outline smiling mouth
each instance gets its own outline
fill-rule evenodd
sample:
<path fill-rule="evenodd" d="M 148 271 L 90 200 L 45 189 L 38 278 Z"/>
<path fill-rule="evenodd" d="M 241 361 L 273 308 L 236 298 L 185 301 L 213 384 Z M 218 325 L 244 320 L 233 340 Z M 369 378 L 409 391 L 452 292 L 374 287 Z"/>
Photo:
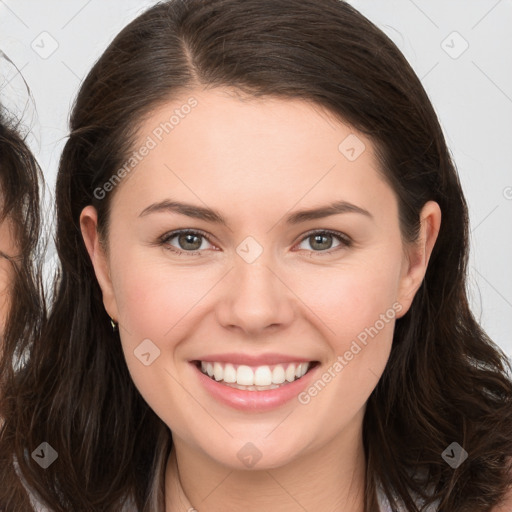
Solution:
<path fill-rule="evenodd" d="M 195 365 L 202 373 L 218 383 L 241 390 L 252 391 L 265 391 L 280 388 L 300 379 L 313 368 L 320 364 L 318 361 L 290 363 L 285 363 L 272 365 L 250 366 L 219 362 L 194 361 Z"/>

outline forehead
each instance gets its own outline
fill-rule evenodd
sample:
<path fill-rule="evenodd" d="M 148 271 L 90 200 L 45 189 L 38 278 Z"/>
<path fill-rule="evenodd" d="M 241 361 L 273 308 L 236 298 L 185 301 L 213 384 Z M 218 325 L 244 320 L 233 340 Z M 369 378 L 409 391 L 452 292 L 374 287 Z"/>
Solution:
<path fill-rule="evenodd" d="M 389 188 L 380 174 L 372 143 L 368 138 L 336 119 L 320 106 L 303 100 L 262 97 L 257 98 L 237 95 L 226 89 L 191 91 L 153 110 L 140 126 L 134 152 L 140 154 L 127 180 L 129 193 L 149 200 L 159 200 L 164 193 L 184 195 L 191 199 L 226 200 L 233 206 L 257 207 L 263 197 L 267 205 L 270 201 L 288 210 L 303 198 L 312 204 L 318 200 L 343 198 L 354 202 L 368 200 L 368 193 L 375 198 Z"/>

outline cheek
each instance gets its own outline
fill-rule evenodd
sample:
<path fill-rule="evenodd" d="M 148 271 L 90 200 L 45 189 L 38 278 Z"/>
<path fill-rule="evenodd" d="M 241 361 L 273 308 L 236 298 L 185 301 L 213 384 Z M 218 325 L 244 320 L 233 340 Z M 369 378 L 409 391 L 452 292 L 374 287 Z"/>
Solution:
<path fill-rule="evenodd" d="M 339 410 L 340 414 L 335 421 L 330 417 L 334 429 L 363 406 L 376 385 L 386 365 L 391 350 L 395 320 L 402 309 L 402 305 L 396 301 L 401 267 L 400 256 L 395 252 L 382 253 L 379 260 L 370 259 L 324 272 L 319 272 L 300 279 L 297 294 L 305 299 L 305 306 L 313 312 L 315 325 L 322 333 L 328 349 L 328 360 L 324 365 L 324 372 L 318 375 L 318 381 L 299 398 L 302 404 L 314 403 L 318 411 Z"/>
<path fill-rule="evenodd" d="M 181 367 L 176 364 L 180 358 L 180 341 L 190 338 L 196 325 L 194 320 L 202 315 L 203 302 L 201 300 L 214 286 L 222 274 L 217 276 L 211 268 L 207 271 L 189 267 L 173 265 L 159 257 L 156 261 L 133 254 L 125 253 L 123 258 L 118 259 L 119 264 L 111 266 L 112 279 L 119 317 L 119 327 L 123 350 L 130 373 L 137 388 L 156 413 L 160 411 L 182 409 L 185 402 L 190 399 L 180 384 L 182 380 Z"/>
<path fill-rule="evenodd" d="M 10 292 L 12 284 L 13 273 L 12 268 L 10 262 L 0 257 L 0 334 L 3 333 L 6 317 L 8 313 L 10 302 Z"/>
<path fill-rule="evenodd" d="M 190 330 L 191 326 L 188 314 L 192 317 L 201 306 L 201 300 L 219 277 L 213 269 L 197 268 L 174 265 L 164 260 L 155 261 L 132 258 L 132 266 L 126 258 L 124 267 L 118 267 L 118 271 L 112 277 L 120 321 L 124 323 L 126 330 L 135 336 L 153 338 L 157 340 L 169 340 L 176 339 L 178 334 L 182 332 L 185 326 Z M 129 271 L 128 266 L 136 271 Z"/>
<path fill-rule="evenodd" d="M 335 267 L 311 270 L 302 273 L 300 279 L 296 279 L 294 288 L 307 307 L 311 309 L 322 322 L 326 337 L 340 350 L 344 349 L 347 339 L 355 337 L 366 328 L 373 326 L 380 318 L 382 314 L 394 317 L 393 306 L 396 302 L 398 294 L 401 266 L 401 261 L 395 252 L 386 253 L 382 250 L 378 259 L 368 258 L 354 259 Z"/>

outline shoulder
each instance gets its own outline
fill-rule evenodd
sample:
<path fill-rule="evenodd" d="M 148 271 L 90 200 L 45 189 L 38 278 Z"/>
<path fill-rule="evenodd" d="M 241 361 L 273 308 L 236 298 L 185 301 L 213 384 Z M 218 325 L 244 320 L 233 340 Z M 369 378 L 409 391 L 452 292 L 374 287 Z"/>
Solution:
<path fill-rule="evenodd" d="M 377 478 L 377 495 L 379 510 L 379 512 L 406 512 L 408 510 L 399 495 L 392 491 L 393 497 L 397 504 L 397 509 L 394 509 L 391 505 L 384 492 L 380 481 Z M 425 507 L 425 501 L 418 495 L 414 491 L 410 490 L 410 496 L 413 500 L 416 506 L 424 512 L 438 512 L 439 510 L 440 500 L 438 499 L 429 505 Z M 408 471 L 415 479 L 425 483 L 428 472 L 426 468 L 409 468 Z M 434 492 L 433 484 L 427 482 L 426 487 L 426 491 L 427 495 L 432 496 Z"/>
<path fill-rule="evenodd" d="M 384 492 L 379 482 L 377 485 L 377 497 L 379 512 L 406 512 L 406 508 L 402 501 L 396 493 L 393 493 L 393 497 L 397 502 L 398 509 L 394 509 L 391 505 Z M 437 502 L 429 506 L 425 509 L 423 507 L 424 512 L 437 512 L 437 508 L 439 504 L 439 501 L 435 501 Z M 424 506 L 424 502 L 416 495 L 412 492 L 411 495 L 417 507 L 421 507 Z M 504 511 L 498 511 L 501 512 L 506 512 Z"/>
<path fill-rule="evenodd" d="M 13 465 L 15 470 L 21 483 L 25 489 L 29 498 L 32 507 L 30 512 L 51 512 L 53 510 L 44 505 L 36 493 L 29 486 L 21 473 L 17 459 L 14 456 Z M 124 502 L 119 512 L 137 512 L 137 508 L 135 503 L 132 499 L 128 498 Z"/>

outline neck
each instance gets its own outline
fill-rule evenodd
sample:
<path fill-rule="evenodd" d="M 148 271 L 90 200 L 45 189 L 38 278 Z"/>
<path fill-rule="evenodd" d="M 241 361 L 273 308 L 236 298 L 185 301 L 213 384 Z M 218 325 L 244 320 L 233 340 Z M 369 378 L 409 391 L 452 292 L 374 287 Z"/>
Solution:
<path fill-rule="evenodd" d="M 202 512 L 223 512 L 227 510 L 243 510 L 247 512 L 258 512 L 263 509 L 270 512 L 295 512 L 299 510 L 328 510 L 334 512 L 364 512 L 364 500 L 366 464 L 361 434 L 334 439 L 315 452 L 304 455 L 281 467 L 261 470 L 245 470 L 231 469 L 217 463 L 206 455 L 193 450 L 190 446 L 175 438 L 167 464 L 165 481 L 166 511 L 189 512 L 195 509 Z"/>

